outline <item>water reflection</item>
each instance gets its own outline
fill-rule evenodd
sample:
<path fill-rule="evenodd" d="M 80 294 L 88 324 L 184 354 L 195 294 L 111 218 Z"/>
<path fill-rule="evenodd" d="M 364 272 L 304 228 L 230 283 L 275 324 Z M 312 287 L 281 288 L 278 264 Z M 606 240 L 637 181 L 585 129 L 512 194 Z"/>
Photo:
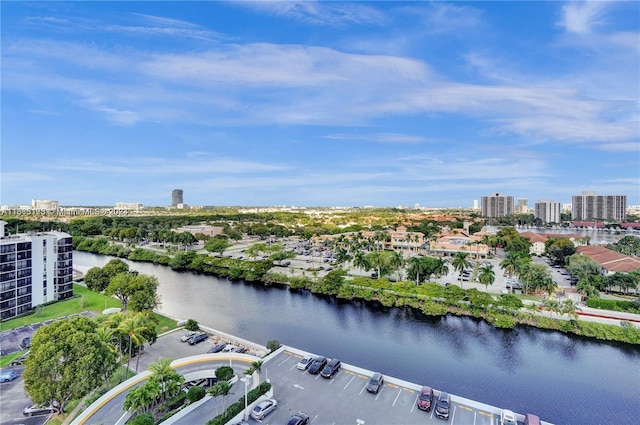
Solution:
<path fill-rule="evenodd" d="M 288 288 L 222 280 L 209 276 L 175 272 L 166 267 L 143 263 L 130 263 L 132 268 L 142 273 L 157 275 L 163 300 L 162 313 L 181 319 L 193 318 L 202 323 L 262 344 L 272 339 L 315 353 L 339 358 L 343 361 L 413 382 L 430 385 L 459 395 L 520 412 L 532 411 L 546 420 L 560 424 L 583 423 L 587 424 L 634 423 L 630 418 L 640 417 L 640 347 L 606 343 L 518 325 L 514 330 L 499 330 L 475 318 L 454 316 L 432 317 L 410 309 L 386 308 L 378 303 L 339 301 Z M 86 268 L 104 265 L 111 258 L 75 252 L 74 263 Z M 616 400 L 615 413 L 601 407 L 603 400 Z"/>

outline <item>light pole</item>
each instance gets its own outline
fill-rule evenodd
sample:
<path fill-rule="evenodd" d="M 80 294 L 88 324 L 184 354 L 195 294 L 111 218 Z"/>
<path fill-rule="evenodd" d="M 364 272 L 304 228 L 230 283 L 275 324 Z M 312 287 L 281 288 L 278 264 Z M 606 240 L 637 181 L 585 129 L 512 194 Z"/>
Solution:
<path fill-rule="evenodd" d="M 247 420 L 248 419 L 247 412 L 248 401 L 247 396 L 248 395 L 247 388 L 250 377 L 248 374 L 247 376 L 241 380 L 244 382 L 245 386 L 245 390 L 244 405 L 245 403 L 243 414 L 243 420 Z"/>

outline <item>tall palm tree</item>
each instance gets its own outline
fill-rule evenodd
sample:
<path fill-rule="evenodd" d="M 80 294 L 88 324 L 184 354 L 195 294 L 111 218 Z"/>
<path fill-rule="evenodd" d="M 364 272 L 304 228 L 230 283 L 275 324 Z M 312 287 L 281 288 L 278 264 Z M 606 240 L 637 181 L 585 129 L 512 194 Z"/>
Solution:
<path fill-rule="evenodd" d="M 117 354 L 117 350 L 114 343 L 115 338 L 114 337 L 115 333 L 113 329 L 106 327 L 101 327 L 96 330 L 96 333 L 101 341 L 105 343 L 114 354 L 115 355 Z M 110 388 L 109 378 L 113 372 L 115 368 L 117 363 L 113 364 L 113 368 L 109 368 L 109 370 L 105 370 L 104 376 L 105 380 L 105 387 L 108 392 Z"/>
<path fill-rule="evenodd" d="M 444 259 L 440 258 L 435 258 L 435 262 L 433 270 L 434 275 L 437 277 L 441 277 L 446 275 L 449 273 L 449 269 L 447 263 Z"/>
<path fill-rule="evenodd" d="M 468 253 L 460 251 L 457 251 L 451 263 L 454 269 L 454 270 L 458 272 L 460 279 L 460 274 L 465 268 L 471 267 L 471 263 L 468 258 Z"/>
<path fill-rule="evenodd" d="M 390 253 L 388 261 L 389 265 L 395 272 L 399 272 L 400 270 L 404 265 L 405 261 L 401 253 L 396 251 L 394 251 Z M 400 273 L 399 278 L 399 280 L 402 280 L 402 273 Z"/>
<path fill-rule="evenodd" d="M 426 271 L 425 266 L 423 259 L 425 257 L 411 257 L 408 261 L 408 278 L 414 278 L 416 285 L 419 285 L 425 278 Z"/>
<path fill-rule="evenodd" d="M 370 267 L 365 254 L 362 250 L 358 250 L 354 255 L 353 262 L 353 266 L 360 269 L 364 270 L 368 270 Z"/>
<path fill-rule="evenodd" d="M 486 290 L 488 290 L 488 285 L 492 285 L 495 280 L 495 275 L 492 264 L 488 264 L 480 267 L 479 275 L 478 278 L 481 284 L 485 285 Z"/>
<path fill-rule="evenodd" d="M 521 268 L 522 263 L 518 254 L 512 252 L 508 252 L 505 259 L 501 261 L 499 265 L 501 269 L 511 277 L 518 276 Z"/>
<path fill-rule="evenodd" d="M 127 369 L 129 369 L 130 361 L 133 354 L 133 348 L 134 344 L 139 347 L 145 340 L 143 333 L 148 330 L 147 326 L 140 315 L 136 314 L 128 317 L 120 324 L 118 328 L 121 333 L 128 336 L 129 347 L 129 354 L 127 364 Z M 140 354 L 138 348 L 138 356 Z"/>
<path fill-rule="evenodd" d="M 152 373 L 152 378 L 156 380 L 160 384 L 162 392 L 161 398 L 163 402 L 169 394 L 170 397 L 180 391 L 181 386 L 184 381 L 184 377 L 183 377 L 171 367 L 171 359 L 160 358 L 155 362 L 149 365 L 149 369 Z"/>
<path fill-rule="evenodd" d="M 258 360 L 251 363 L 251 367 L 253 370 L 258 372 L 258 377 L 260 380 L 260 375 L 262 364 L 263 366 L 263 361 L 259 360 Z"/>

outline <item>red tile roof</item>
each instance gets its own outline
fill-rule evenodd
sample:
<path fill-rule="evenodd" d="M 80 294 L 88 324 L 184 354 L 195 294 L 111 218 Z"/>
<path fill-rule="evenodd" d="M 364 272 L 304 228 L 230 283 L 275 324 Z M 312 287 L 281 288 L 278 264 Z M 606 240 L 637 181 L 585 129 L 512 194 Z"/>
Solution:
<path fill-rule="evenodd" d="M 589 245 L 587 246 L 581 246 L 577 248 L 577 252 L 590 258 L 596 262 L 605 269 L 610 272 L 623 272 L 627 273 L 634 270 L 640 269 L 640 259 L 619 253 L 598 245 Z"/>

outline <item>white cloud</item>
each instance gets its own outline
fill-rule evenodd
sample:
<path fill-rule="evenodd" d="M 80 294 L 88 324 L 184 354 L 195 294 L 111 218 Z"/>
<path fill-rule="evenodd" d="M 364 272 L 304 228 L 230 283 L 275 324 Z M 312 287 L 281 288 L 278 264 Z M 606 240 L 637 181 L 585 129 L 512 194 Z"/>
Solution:
<path fill-rule="evenodd" d="M 591 33 L 594 27 L 601 23 L 603 12 L 607 6 L 607 2 L 601 1 L 585 1 L 581 2 L 572 2 L 568 3 L 563 6 L 563 15 L 559 23 L 566 31 L 579 34 L 587 34 Z"/>
<path fill-rule="evenodd" d="M 385 21 L 384 14 L 377 9 L 355 2 L 331 2 L 301 1 L 285 1 L 287 2 L 265 0 L 267 1 L 246 1 L 236 2 L 233 4 L 251 8 L 276 16 L 308 24 L 317 25 L 339 26 L 355 24 L 356 25 L 366 25 L 370 24 L 379 25 Z"/>
<path fill-rule="evenodd" d="M 383 143 L 407 143 L 411 144 L 431 142 L 437 141 L 435 139 L 431 139 L 421 136 L 398 133 L 371 133 L 367 134 L 355 133 L 341 133 L 339 134 L 330 134 L 323 137 L 325 138 L 335 140 L 342 140 L 361 141 Z"/>

